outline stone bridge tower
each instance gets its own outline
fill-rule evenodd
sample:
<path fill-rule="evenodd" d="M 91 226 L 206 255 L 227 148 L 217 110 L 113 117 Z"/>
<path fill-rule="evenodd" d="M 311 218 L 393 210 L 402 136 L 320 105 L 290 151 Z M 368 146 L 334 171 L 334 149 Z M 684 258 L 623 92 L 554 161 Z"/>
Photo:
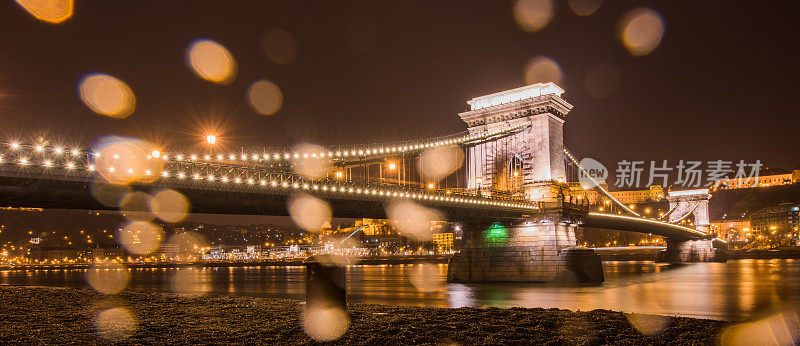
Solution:
<path fill-rule="evenodd" d="M 565 191 L 566 174 L 565 159 L 563 151 L 563 125 L 566 115 L 574 107 L 559 96 L 565 91 L 553 83 L 539 83 L 474 98 L 468 101 L 471 110 L 459 114 L 462 120 L 466 122 L 471 134 L 526 126 L 520 131 L 512 134 L 488 139 L 484 142 L 466 148 L 467 166 L 467 188 L 487 194 L 500 192 L 521 195 L 530 200 L 554 200 L 559 191 Z"/>
<path fill-rule="evenodd" d="M 711 197 L 707 189 L 697 189 L 695 190 L 670 191 L 667 199 L 670 204 L 670 209 L 674 209 L 669 216 L 670 223 L 677 223 L 682 216 L 691 211 L 693 215 L 692 221 L 695 228 L 699 230 L 708 233 L 710 223 L 709 214 L 709 201 Z"/>
<path fill-rule="evenodd" d="M 603 282 L 602 262 L 594 250 L 577 247 L 575 232 L 580 216 L 588 212 L 588 205 L 579 205 L 567 202 L 558 192 L 569 191 L 566 182 L 566 166 L 563 148 L 563 123 L 572 106 L 559 96 L 565 91 L 553 83 L 540 83 L 475 98 L 467 102 L 471 110 L 458 114 L 468 124 L 470 134 L 494 133 L 511 128 L 520 130 L 488 138 L 467 148 L 467 188 L 486 194 L 508 193 L 541 202 L 543 209 L 524 220 L 483 224 L 464 224 L 461 251 L 451 257 L 448 268 L 448 282 L 549 282 L 556 281 L 579 282 Z"/>

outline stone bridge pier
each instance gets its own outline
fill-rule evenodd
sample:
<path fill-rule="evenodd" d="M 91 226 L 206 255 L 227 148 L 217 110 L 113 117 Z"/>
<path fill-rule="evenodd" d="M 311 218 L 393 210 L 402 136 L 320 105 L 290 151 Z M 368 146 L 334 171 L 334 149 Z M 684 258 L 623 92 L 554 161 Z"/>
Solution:
<path fill-rule="evenodd" d="M 447 278 L 448 282 L 547 282 L 598 283 L 604 281 L 603 269 L 600 256 L 594 250 L 577 246 L 575 235 L 576 223 L 569 218 L 551 213 L 550 217 L 539 218 L 513 224 L 504 224 L 500 223 L 464 225 L 461 251 L 452 257 L 449 264 Z"/>
<path fill-rule="evenodd" d="M 685 240 L 665 239 L 667 243 L 667 248 L 659 254 L 658 260 L 662 262 L 723 262 L 727 260 L 727 243 L 710 239 Z M 709 201 L 711 197 L 707 189 L 697 189 L 695 190 L 671 191 L 667 198 L 673 211 L 669 216 L 670 222 L 677 223 L 683 218 L 691 220 L 696 229 L 708 233 L 709 229 Z"/>
<path fill-rule="evenodd" d="M 682 263 L 689 262 L 723 262 L 727 261 L 727 247 L 724 243 L 710 239 L 682 240 L 665 239 L 667 243 L 667 247 L 658 254 L 658 262 Z"/>

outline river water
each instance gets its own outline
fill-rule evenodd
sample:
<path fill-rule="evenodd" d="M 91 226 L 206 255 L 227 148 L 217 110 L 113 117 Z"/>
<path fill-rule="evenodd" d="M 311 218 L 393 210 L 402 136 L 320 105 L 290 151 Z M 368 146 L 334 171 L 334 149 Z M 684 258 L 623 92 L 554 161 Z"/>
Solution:
<path fill-rule="evenodd" d="M 537 307 L 579 310 L 606 309 L 634 312 L 728 320 L 742 320 L 777 311 L 800 311 L 800 260 L 738 260 L 721 263 L 664 264 L 647 261 L 635 262 L 604 262 L 606 282 L 598 285 L 492 284 L 445 284 L 447 264 L 368 265 L 348 267 L 348 298 L 353 302 L 379 304 L 448 307 Z M 197 279 L 191 280 L 196 290 L 208 293 L 291 298 L 303 299 L 305 271 L 302 267 L 254 266 L 250 267 L 163 268 L 131 269 L 127 288 L 134 289 L 171 291 L 175 288 L 174 281 L 180 271 L 192 271 Z M 86 287 L 86 269 L 52 269 L 48 270 L 0 270 L 0 285 L 35 285 L 77 287 Z"/>

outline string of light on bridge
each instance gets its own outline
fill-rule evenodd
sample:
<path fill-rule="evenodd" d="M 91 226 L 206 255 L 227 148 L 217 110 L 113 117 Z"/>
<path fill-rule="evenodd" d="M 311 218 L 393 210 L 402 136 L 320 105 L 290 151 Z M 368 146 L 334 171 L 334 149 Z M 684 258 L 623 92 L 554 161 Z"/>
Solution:
<path fill-rule="evenodd" d="M 251 176 L 264 175 L 277 175 L 291 177 L 293 181 L 270 179 L 256 179 L 248 177 L 193 173 L 176 169 L 170 170 L 166 169 L 159 172 L 148 170 L 138 172 L 128 168 L 127 175 L 134 176 L 141 173 L 156 180 L 166 181 L 171 180 L 201 182 L 209 184 L 229 184 L 277 189 L 288 191 L 310 191 L 324 193 L 335 193 L 345 195 L 358 195 L 389 199 L 408 199 L 431 202 L 453 203 L 467 205 L 511 208 L 525 210 L 534 210 L 540 207 L 535 203 L 516 201 L 511 201 L 488 197 L 455 193 L 440 190 L 432 191 L 402 189 L 380 188 L 367 185 L 358 185 L 351 182 L 307 181 L 297 181 L 302 179 L 284 172 L 255 171 L 250 173 Z M 115 172 L 116 168 L 112 166 L 104 167 L 98 167 L 87 158 L 96 157 L 76 149 L 70 149 L 68 155 L 64 149 L 60 150 L 53 149 L 54 152 L 67 157 L 64 162 L 57 162 L 46 158 L 36 161 L 24 156 L 19 157 L 16 161 L 11 163 L 21 167 L 40 167 L 46 169 L 63 169 L 66 173 L 82 171 L 88 173 L 93 173 L 104 170 L 108 172 Z M 0 164 L 7 163 L 4 156 L 0 156 Z M 44 152 L 39 147 L 35 147 L 33 151 Z M 85 161 L 80 160 L 87 157 Z"/>
<path fill-rule="evenodd" d="M 354 148 L 347 150 L 308 152 L 275 152 L 269 153 L 270 149 L 265 149 L 262 154 L 222 154 L 170 153 L 155 147 L 147 158 L 180 161 L 211 161 L 215 160 L 222 162 L 238 161 L 243 162 L 249 161 L 253 162 L 287 160 L 303 158 L 320 159 L 335 159 L 358 158 L 414 152 L 444 146 L 467 143 L 513 132 L 530 125 L 526 123 L 518 126 L 472 134 L 457 134 L 436 139 L 418 141 L 390 146 L 377 146 Z M 99 157 L 103 154 L 80 148 L 67 148 L 59 146 L 47 146 L 43 144 L 26 145 L 19 142 L 11 142 L 7 145 L 13 150 L 31 150 L 38 154 L 52 153 L 56 155 L 68 154 L 73 156 L 88 155 Z M 0 162 L 5 158 L 0 155 Z M 242 150 L 244 151 L 254 152 L 254 150 Z"/>

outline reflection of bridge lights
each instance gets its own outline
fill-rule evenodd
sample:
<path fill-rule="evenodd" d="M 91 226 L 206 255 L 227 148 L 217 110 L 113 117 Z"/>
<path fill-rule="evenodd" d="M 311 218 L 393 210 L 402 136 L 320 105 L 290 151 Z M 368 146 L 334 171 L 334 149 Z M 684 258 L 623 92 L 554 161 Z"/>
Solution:
<path fill-rule="evenodd" d="M 432 183 L 430 183 L 427 185 L 428 189 L 432 189 L 434 188 L 434 184 Z"/>
<path fill-rule="evenodd" d="M 337 171 L 335 175 L 336 175 L 336 178 L 341 178 L 343 177 L 343 173 L 341 171 Z"/>
<path fill-rule="evenodd" d="M 394 163 L 389 163 L 388 168 L 391 170 L 395 170 L 396 168 L 396 164 Z"/>

